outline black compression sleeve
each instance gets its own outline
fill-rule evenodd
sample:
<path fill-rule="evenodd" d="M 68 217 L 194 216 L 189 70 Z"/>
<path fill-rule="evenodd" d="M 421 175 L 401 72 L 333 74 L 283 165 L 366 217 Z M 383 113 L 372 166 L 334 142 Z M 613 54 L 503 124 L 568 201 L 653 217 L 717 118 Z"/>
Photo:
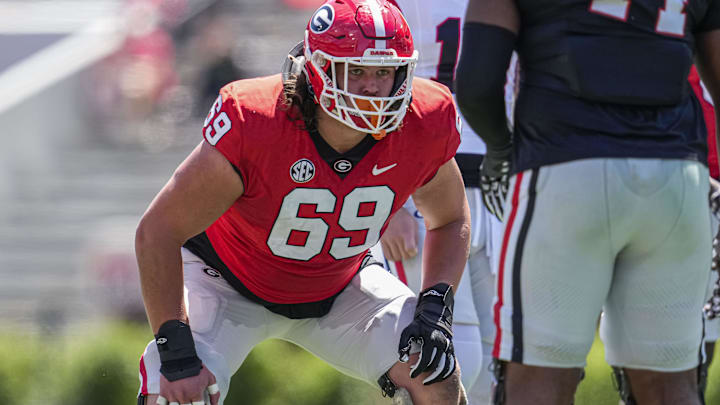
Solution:
<path fill-rule="evenodd" d="M 507 71 L 517 35 L 508 30 L 497 26 L 474 22 L 464 23 L 461 55 L 456 71 L 455 90 L 460 111 L 473 130 L 484 140 L 490 150 L 506 149 L 511 139 L 506 118 L 504 92 Z"/>

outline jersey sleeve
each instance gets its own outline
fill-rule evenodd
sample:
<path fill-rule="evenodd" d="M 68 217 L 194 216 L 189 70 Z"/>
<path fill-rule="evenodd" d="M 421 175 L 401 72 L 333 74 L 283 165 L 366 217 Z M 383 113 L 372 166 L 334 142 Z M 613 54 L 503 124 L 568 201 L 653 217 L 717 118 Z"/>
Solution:
<path fill-rule="evenodd" d="M 440 142 L 429 142 L 430 147 L 434 147 L 438 150 L 443 150 L 442 154 L 438 154 L 438 158 L 436 166 L 432 173 L 423 180 L 422 185 L 427 184 L 435 175 L 440 167 L 454 157 L 460 144 L 461 140 L 460 134 L 462 129 L 462 118 L 458 113 L 448 89 L 448 102 L 438 114 L 438 121 L 435 123 L 437 127 L 435 134 L 436 139 L 441 140 Z"/>
<path fill-rule="evenodd" d="M 442 164 L 443 164 L 452 158 L 456 153 L 461 141 L 461 137 L 460 135 L 462 131 L 463 120 L 458 111 L 457 107 L 453 100 L 449 105 L 446 112 L 446 121 L 445 125 L 451 135 L 448 137 L 445 152 L 445 156 L 443 159 Z"/>
<path fill-rule="evenodd" d="M 204 122 L 202 131 L 205 142 L 216 148 L 233 166 L 241 176 L 245 183 L 246 177 L 242 168 L 243 146 L 242 128 L 244 123 L 241 109 L 240 109 L 236 100 L 232 95 L 232 90 L 227 86 L 220 90 L 220 94 L 213 104 Z"/>
<path fill-rule="evenodd" d="M 698 26 L 697 32 L 702 32 L 711 31 L 716 29 L 720 29 L 720 0 L 710 0 L 709 6 L 705 16 Z"/>

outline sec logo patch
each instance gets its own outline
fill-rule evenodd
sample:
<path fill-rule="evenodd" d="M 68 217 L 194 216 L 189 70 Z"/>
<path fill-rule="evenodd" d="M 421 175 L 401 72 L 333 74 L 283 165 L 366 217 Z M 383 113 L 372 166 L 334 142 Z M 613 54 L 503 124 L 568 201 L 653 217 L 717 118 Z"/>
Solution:
<path fill-rule="evenodd" d="M 314 177 L 315 171 L 315 166 L 310 160 L 306 159 L 300 159 L 293 164 L 290 169 L 290 175 L 293 181 L 297 183 L 305 183 L 309 181 Z"/>

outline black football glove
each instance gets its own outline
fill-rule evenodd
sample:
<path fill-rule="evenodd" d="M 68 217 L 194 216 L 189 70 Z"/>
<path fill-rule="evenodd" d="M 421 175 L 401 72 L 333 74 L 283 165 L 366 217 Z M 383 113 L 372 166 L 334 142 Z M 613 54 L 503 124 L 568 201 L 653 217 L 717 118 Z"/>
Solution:
<path fill-rule="evenodd" d="M 508 190 L 512 144 L 508 144 L 507 146 L 501 149 L 488 149 L 481 165 L 479 169 L 480 173 L 480 187 L 482 192 L 484 204 L 489 212 L 494 215 L 501 221 L 503 220 L 503 209 Z"/>
<path fill-rule="evenodd" d="M 439 283 L 419 293 L 418 301 L 413 321 L 404 329 L 401 335 L 398 353 L 401 362 L 408 362 L 412 346 L 419 347 L 420 351 L 417 363 L 411 367 L 410 377 L 414 378 L 424 372 L 432 372 L 429 376 L 423 380 L 423 384 L 427 385 L 444 380 L 454 372 L 456 365 L 452 340 L 452 315 L 454 302 L 452 286 L 444 283 Z"/>

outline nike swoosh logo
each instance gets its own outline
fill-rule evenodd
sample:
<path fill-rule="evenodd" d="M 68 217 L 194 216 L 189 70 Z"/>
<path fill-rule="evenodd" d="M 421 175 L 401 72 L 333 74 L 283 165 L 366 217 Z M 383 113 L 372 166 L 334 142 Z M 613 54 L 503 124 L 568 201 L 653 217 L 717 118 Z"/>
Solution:
<path fill-rule="evenodd" d="M 377 167 L 377 164 L 373 166 L 372 170 L 372 174 L 375 176 L 379 175 L 397 166 L 397 163 L 396 163 L 380 168 Z"/>

